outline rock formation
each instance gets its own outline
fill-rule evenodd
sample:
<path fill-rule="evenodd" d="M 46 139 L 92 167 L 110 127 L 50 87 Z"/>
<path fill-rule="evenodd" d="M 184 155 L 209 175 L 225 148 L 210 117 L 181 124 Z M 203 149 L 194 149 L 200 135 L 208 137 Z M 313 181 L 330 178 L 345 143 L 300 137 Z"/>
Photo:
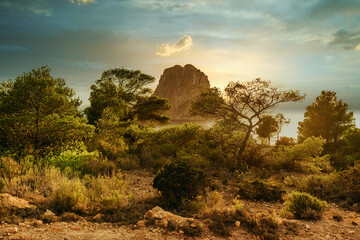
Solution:
<path fill-rule="evenodd" d="M 191 102 L 203 92 L 210 88 L 210 84 L 207 76 L 203 72 L 191 65 L 188 64 L 183 67 L 176 65 L 172 67 L 165 69 L 161 77 L 158 85 L 154 93 L 154 95 L 165 98 L 168 98 L 170 103 L 172 107 L 168 114 L 172 119 L 187 119 L 192 118 L 189 112 L 191 108 Z"/>

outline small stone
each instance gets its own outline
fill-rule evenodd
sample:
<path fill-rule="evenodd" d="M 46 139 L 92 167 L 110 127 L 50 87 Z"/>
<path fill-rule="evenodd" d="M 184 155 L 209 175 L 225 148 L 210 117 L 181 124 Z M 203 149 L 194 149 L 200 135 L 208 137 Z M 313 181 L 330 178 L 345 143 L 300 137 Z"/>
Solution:
<path fill-rule="evenodd" d="M 311 228 L 310 225 L 307 224 L 305 227 L 306 229 L 310 229 Z"/>
<path fill-rule="evenodd" d="M 236 227 L 240 227 L 240 221 L 236 221 L 235 224 Z"/>
<path fill-rule="evenodd" d="M 166 219 L 162 219 L 161 221 L 161 225 L 165 228 L 169 227 L 168 226 L 168 220 Z"/>
<path fill-rule="evenodd" d="M 349 230 L 348 233 L 350 234 L 354 234 L 356 232 L 352 230 Z"/>
<path fill-rule="evenodd" d="M 180 230 L 179 229 L 179 233 L 180 235 L 184 234 L 184 231 Z"/>
<path fill-rule="evenodd" d="M 191 224 L 190 225 L 191 228 L 195 228 L 197 225 L 193 223 Z"/>
<path fill-rule="evenodd" d="M 146 226 L 146 222 L 143 220 L 141 220 L 137 222 L 137 226 L 141 227 L 145 227 Z"/>
<path fill-rule="evenodd" d="M 36 220 L 32 222 L 31 225 L 35 227 L 39 227 L 39 226 L 43 225 L 43 221 L 39 220 Z"/>

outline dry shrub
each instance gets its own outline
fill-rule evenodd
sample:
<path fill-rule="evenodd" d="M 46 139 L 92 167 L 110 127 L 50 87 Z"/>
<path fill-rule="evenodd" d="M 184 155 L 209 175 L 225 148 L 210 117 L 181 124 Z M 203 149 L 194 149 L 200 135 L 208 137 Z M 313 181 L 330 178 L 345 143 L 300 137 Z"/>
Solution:
<path fill-rule="evenodd" d="M 128 197 L 125 193 L 126 188 L 125 185 L 125 181 L 123 180 L 123 176 L 119 173 L 115 173 L 111 176 L 107 176 L 89 177 L 87 178 L 86 183 L 88 190 L 89 199 L 94 207 L 96 212 L 100 210 L 104 212 L 114 211 L 127 205 L 128 203 Z"/>
<path fill-rule="evenodd" d="M 327 203 L 318 199 L 318 198 L 314 197 L 309 194 L 300 192 L 293 192 L 285 202 L 285 207 L 282 211 L 282 215 L 286 217 L 293 217 L 297 219 L 313 220 L 320 219 L 322 213 L 325 209 L 327 207 Z"/>
<path fill-rule="evenodd" d="M 239 200 L 235 199 L 233 203 L 233 206 L 230 210 L 229 208 L 221 210 L 214 209 L 211 211 L 203 214 L 203 218 L 207 218 L 211 220 L 208 226 L 210 230 L 214 232 L 214 233 L 223 237 L 228 237 L 231 235 L 230 226 L 234 226 L 235 222 L 239 221 L 241 225 L 249 232 L 253 233 L 261 239 L 268 240 L 278 239 L 278 233 L 279 225 L 277 221 L 271 216 L 262 215 L 256 216 L 251 216 Z"/>

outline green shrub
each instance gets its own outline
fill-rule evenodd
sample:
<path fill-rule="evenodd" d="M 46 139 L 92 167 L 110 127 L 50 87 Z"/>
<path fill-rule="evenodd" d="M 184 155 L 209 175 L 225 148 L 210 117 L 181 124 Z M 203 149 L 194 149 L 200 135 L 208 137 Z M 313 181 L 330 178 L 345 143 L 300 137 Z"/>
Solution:
<path fill-rule="evenodd" d="M 109 174 L 116 169 L 115 163 L 108 161 L 105 157 L 105 159 L 96 151 L 92 152 L 82 151 L 81 152 L 77 151 L 66 151 L 61 153 L 61 154 L 57 156 L 53 156 L 49 161 L 50 164 L 61 169 L 62 172 L 66 169 L 70 169 L 74 172 L 78 171 L 83 175 L 88 174 L 95 175 L 104 175 Z"/>
<path fill-rule="evenodd" d="M 277 184 L 265 182 L 265 181 L 258 178 L 254 179 L 242 178 L 242 179 L 238 186 L 239 186 L 239 194 L 242 198 L 249 199 L 261 200 L 270 202 L 271 201 L 280 201 L 282 200 L 282 196 L 285 192 L 285 191 L 282 186 Z"/>
<path fill-rule="evenodd" d="M 342 191 L 341 187 L 338 183 L 338 174 L 332 174 L 328 175 L 311 175 L 305 178 L 301 181 L 296 184 L 296 187 L 298 191 L 302 192 L 306 192 L 321 199 L 332 201 L 337 201 L 341 195 L 341 191 Z"/>
<path fill-rule="evenodd" d="M 193 200 L 198 195 L 205 191 L 205 187 L 209 184 L 206 175 L 200 170 L 196 169 L 192 167 L 188 164 L 184 162 L 176 162 L 165 165 L 165 167 L 161 169 L 155 177 L 153 183 L 153 187 L 159 190 L 169 206 L 170 207 L 178 207 L 182 200 L 183 199 Z"/>
<path fill-rule="evenodd" d="M 292 218 L 293 217 L 297 219 L 302 219 L 313 220 L 321 218 L 321 214 L 327 206 L 327 202 L 319 200 L 318 198 L 314 197 L 307 193 L 299 192 L 293 192 L 286 201 L 285 203 L 285 207 L 282 212 L 283 215 L 286 216 L 288 212 Z"/>

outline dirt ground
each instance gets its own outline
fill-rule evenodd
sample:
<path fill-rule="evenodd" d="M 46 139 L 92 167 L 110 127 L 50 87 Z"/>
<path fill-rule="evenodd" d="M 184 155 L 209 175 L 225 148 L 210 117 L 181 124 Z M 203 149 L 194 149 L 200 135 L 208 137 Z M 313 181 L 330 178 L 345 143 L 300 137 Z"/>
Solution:
<path fill-rule="evenodd" d="M 82 239 L 87 240 L 133 239 L 139 240 L 146 239 L 161 239 L 165 240 L 182 239 L 224 239 L 223 237 L 215 235 L 205 226 L 200 237 L 191 238 L 178 231 L 171 231 L 155 226 L 120 225 L 109 223 L 96 223 L 83 219 L 76 222 L 65 222 L 45 223 L 28 220 L 22 223 L 16 224 L 0 223 L 0 239 L 37 240 L 63 240 Z M 271 215 L 278 220 L 280 224 L 279 239 L 327 239 L 336 240 L 340 239 L 353 240 L 360 240 L 360 214 L 342 209 L 333 204 L 329 204 L 321 220 L 314 221 L 289 220 L 278 217 L 281 209 L 284 206 L 280 203 L 270 203 L 242 200 L 250 214 L 264 214 Z M 123 172 L 127 183 L 128 192 L 140 197 L 151 197 L 159 194 L 156 189 L 152 189 L 153 172 L 142 170 Z M 248 233 L 240 224 L 240 227 L 233 226 L 231 230 L 231 236 L 226 239 L 261 239 L 255 235 Z M 235 197 L 233 193 L 236 193 L 235 185 L 229 184 L 218 189 L 225 195 L 232 195 L 228 199 L 224 198 L 227 201 Z M 219 186 L 221 181 L 215 179 L 215 181 Z"/>

